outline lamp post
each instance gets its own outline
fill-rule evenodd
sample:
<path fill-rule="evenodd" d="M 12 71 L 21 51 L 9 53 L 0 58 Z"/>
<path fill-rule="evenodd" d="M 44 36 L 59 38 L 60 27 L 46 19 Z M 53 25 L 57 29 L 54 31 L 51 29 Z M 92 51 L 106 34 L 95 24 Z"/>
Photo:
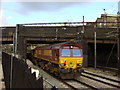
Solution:
<path fill-rule="evenodd" d="M 83 27 L 80 33 L 81 33 L 81 42 L 83 42 L 83 37 L 85 29 L 84 24 L 84 15 L 83 17 Z"/>
<path fill-rule="evenodd" d="M 17 53 L 18 41 L 18 32 L 19 24 L 16 25 L 15 36 L 15 44 L 14 42 L 15 46 L 15 55 Z"/>
<path fill-rule="evenodd" d="M 119 27 L 120 23 L 120 13 L 118 11 L 117 18 L 117 35 L 118 33 L 117 41 L 117 47 L 118 57 L 117 55 L 118 64 L 117 62 L 118 66 L 117 64 L 118 70 L 118 75 L 120 75 L 120 25 Z"/>
<path fill-rule="evenodd" d="M 94 33 L 94 67 L 96 70 L 96 30 Z"/>
<path fill-rule="evenodd" d="M 104 28 L 106 25 L 106 20 L 107 22 L 106 17 L 106 13 L 104 8 L 103 11 L 104 9 L 104 13 L 103 24 Z"/>

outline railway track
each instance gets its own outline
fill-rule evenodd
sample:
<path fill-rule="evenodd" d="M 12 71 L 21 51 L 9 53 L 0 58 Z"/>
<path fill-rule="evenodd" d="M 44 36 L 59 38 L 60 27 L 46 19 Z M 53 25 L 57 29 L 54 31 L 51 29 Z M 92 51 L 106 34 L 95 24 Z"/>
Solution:
<path fill-rule="evenodd" d="M 84 75 L 83 75 L 78 79 L 64 80 L 60 80 L 60 81 L 69 87 L 74 90 L 85 89 L 99 90 L 102 89 L 116 89 L 116 90 L 120 89 L 119 85 L 116 85 L 111 83 L 105 82 L 101 80 L 95 79 L 92 78 L 87 76 L 87 77 Z M 81 79 L 82 77 L 82 81 Z"/>
<path fill-rule="evenodd" d="M 99 90 L 98 88 L 97 88 L 93 85 L 88 84 L 82 81 L 76 79 L 72 79 L 64 80 L 58 77 L 51 73 L 48 73 L 45 69 L 45 72 L 49 74 L 57 80 L 59 81 L 68 87 L 69 87 L 69 89 L 75 90 L 86 89 Z M 64 87 L 63 86 L 63 88 L 64 88 Z"/>
<path fill-rule="evenodd" d="M 86 71 L 83 73 L 82 74 L 79 79 L 64 80 L 62 82 L 68 83 L 66 84 L 70 86 L 70 88 L 73 87 L 71 88 L 77 90 L 80 89 L 90 89 L 94 90 L 107 89 L 114 89 L 119 90 L 120 88 L 120 80 L 113 79 L 106 77 L 102 76 L 92 73 Z"/>
<path fill-rule="evenodd" d="M 115 82 L 120 83 L 120 80 L 118 79 L 113 79 L 103 76 L 93 73 L 88 71 L 84 71 L 85 74 L 87 74 L 99 77 L 105 79 Z"/>
<path fill-rule="evenodd" d="M 65 81 L 67 80 L 64 81 L 70 84 L 70 85 L 76 87 L 77 90 L 82 89 L 86 89 L 99 90 L 99 89 L 92 85 L 90 85 L 84 82 L 79 81 L 81 80 L 74 79 L 69 80 Z"/>
<path fill-rule="evenodd" d="M 61 79 L 55 78 L 65 85 L 69 87 L 69 89 L 76 90 L 85 89 L 98 90 L 99 90 L 99 89 L 92 85 L 90 85 L 86 83 L 80 81 L 76 79 L 63 80 Z M 63 88 L 64 88 L 64 87 L 63 86 Z"/>
<path fill-rule="evenodd" d="M 120 89 L 120 80 L 113 79 L 106 77 L 102 76 L 92 73 L 85 71 L 85 72 L 81 74 L 81 76 L 77 79 L 65 80 L 61 80 L 64 84 L 69 85 L 67 86 L 75 90 L 82 89 L 90 89 L 94 90 L 107 89 L 116 89 L 116 90 Z"/>
<path fill-rule="evenodd" d="M 71 90 L 79 90 L 79 89 L 92 89 L 92 90 L 97 90 L 97 88 L 91 85 L 85 83 L 75 79 L 68 79 L 68 80 L 64 80 L 54 75 L 54 74 L 48 72 L 48 71 L 44 70 L 44 71 L 56 79 L 56 80 L 60 81 L 60 83 L 63 83 L 65 86 L 67 86 L 69 89 L 71 89 Z M 59 83 L 58 83 L 59 84 Z M 64 87 L 63 88 L 64 88 Z"/>
<path fill-rule="evenodd" d="M 66 86 L 70 89 L 75 90 L 83 89 L 87 89 L 98 90 L 102 88 L 102 89 L 106 88 L 104 89 L 108 88 L 111 89 L 111 88 L 119 90 L 117 89 L 120 89 L 120 81 L 118 80 L 113 79 L 105 77 L 98 75 L 94 74 L 96 73 L 91 73 L 86 71 L 83 73 L 81 75 L 78 79 L 64 80 L 61 79 L 54 75 L 55 74 L 48 73 L 48 71 L 44 70 L 45 72 L 49 74 L 57 80 L 60 82 L 57 84 L 62 83 L 63 83 L 64 86 L 62 87 L 63 89 L 65 85 Z"/>
<path fill-rule="evenodd" d="M 85 71 L 86 72 L 82 73 L 81 78 L 86 78 L 92 80 L 93 80 L 97 83 L 99 83 L 103 86 L 105 87 L 100 87 L 101 88 L 115 88 L 120 89 L 120 80 L 117 80 L 109 78 L 102 76 L 92 73 Z M 92 82 L 92 84 L 93 84 L 93 83 Z M 96 85 L 95 84 L 95 86 L 96 86 Z M 100 85 L 99 84 L 99 86 L 100 86 Z M 98 88 L 99 88 L 99 87 L 98 87 Z"/>
<path fill-rule="evenodd" d="M 49 71 L 44 70 L 45 72 L 49 74 L 57 80 L 61 82 L 59 83 L 62 83 L 70 89 L 73 90 L 88 89 L 97 90 L 104 89 L 108 88 L 106 89 L 112 89 L 110 88 L 114 89 L 118 89 L 116 90 L 120 89 L 119 82 L 119 80 L 116 80 L 105 77 L 99 75 L 93 74 L 95 73 L 86 72 L 86 71 L 83 73 L 81 75 L 78 79 L 64 80 L 59 78 L 53 74 L 49 73 L 47 72 Z"/>

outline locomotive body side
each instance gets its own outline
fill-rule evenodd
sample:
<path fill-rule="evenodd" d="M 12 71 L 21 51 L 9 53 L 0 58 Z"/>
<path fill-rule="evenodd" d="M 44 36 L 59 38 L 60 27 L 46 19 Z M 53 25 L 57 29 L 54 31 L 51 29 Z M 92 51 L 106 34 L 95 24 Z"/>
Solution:
<path fill-rule="evenodd" d="M 37 58 L 50 62 L 55 64 L 59 64 L 59 59 L 57 55 L 56 57 L 56 51 L 57 51 L 59 50 L 51 49 L 44 49 L 36 48 L 35 50 L 34 57 Z"/>

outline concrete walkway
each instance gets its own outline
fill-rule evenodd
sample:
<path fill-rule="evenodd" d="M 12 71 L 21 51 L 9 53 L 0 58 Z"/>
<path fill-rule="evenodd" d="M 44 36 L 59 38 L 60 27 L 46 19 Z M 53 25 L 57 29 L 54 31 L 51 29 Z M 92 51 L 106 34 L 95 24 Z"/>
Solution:
<path fill-rule="evenodd" d="M 5 85 L 3 81 L 2 80 L 4 79 L 3 75 L 2 62 L 2 51 L 0 49 L 0 90 L 4 90 L 5 89 Z"/>

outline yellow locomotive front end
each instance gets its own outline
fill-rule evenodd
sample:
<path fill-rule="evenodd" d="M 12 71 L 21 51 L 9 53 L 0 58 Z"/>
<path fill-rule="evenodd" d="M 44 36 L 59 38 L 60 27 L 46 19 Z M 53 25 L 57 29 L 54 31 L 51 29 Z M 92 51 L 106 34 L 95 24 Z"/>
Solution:
<path fill-rule="evenodd" d="M 62 73 L 66 74 L 64 73 L 68 74 L 66 73 L 73 74 L 80 73 L 84 70 L 81 69 L 83 61 L 83 56 L 82 49 L 80 47 L 76 46 L 64 46 L 66 47 L 62 47 L 60 51 L 59 64 L 60 69 L 61 73 Z"/>
<path fill-rule="evenodd" d="M 60 68 L 63 68 L 69 70 L 76 70 L 74 69 L 81 68 L 82 67 L 83 57 L 60 57 Z"/>

